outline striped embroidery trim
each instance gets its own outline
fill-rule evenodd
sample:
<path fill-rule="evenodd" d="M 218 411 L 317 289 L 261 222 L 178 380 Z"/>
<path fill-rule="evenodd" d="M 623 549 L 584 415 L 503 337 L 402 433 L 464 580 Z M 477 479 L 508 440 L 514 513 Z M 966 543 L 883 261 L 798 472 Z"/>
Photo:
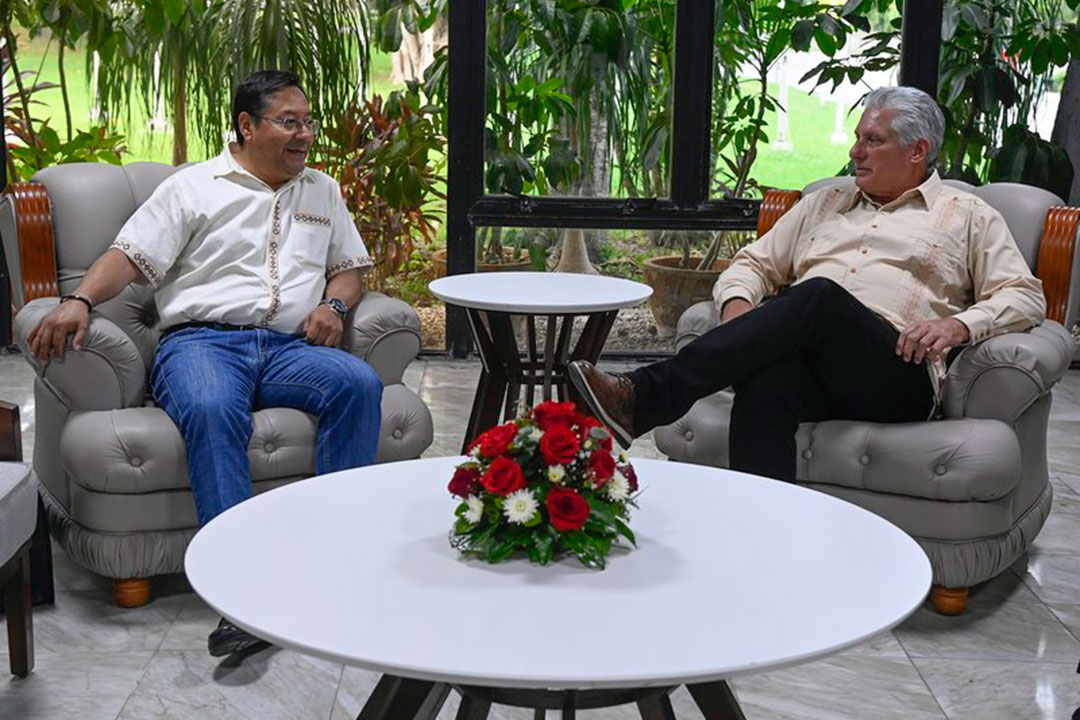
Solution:
<path fill-rule="evenodd" d="M 269 273 L 271 281 L 271 305 L 261 324 L 266 326 L 275 318 L 281 308 L 281 301 L 279 285 L 279 247 L 277 239 L 280 234 L 280 221 L 279 204 L 275 202 L 273 216 L 273 225 L 272 229 L 273 237 L 270 241 L 268 257 Z"/>
<path fill-rule="evenodd" d="M 161 275 L 148 258 L 141 253 L 138 248 L 133 248 L 131 242 L 116 240 L 109 247 L 118 249 L 125 253 L 139 268 L 144 275 L 155 288 L 159 286 L 161 282 Z"/>
<path fill-rule="evenodd" d="M 353 268 L 367 268 L 373 266 L 373 260 L 369 257 L 365 256 L 363 257 L 346 259 L 333 264 L 328 267 L 326 273 L 327 278 L 345 270 Z"/>
<path fill-rule="evenodd" d="M 330 218 L 308 213 L 298 212 L 293 215 L 293 221 L 298 222 L 312 224 L 328 227 L 332 226 Z"/>

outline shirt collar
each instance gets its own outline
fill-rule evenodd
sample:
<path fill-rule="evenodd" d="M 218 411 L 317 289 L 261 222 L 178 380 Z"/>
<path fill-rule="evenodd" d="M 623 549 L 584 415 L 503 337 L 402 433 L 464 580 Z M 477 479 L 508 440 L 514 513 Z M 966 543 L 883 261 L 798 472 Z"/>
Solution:
<path fill-rule="evenodd" d="M 227 143 L 222 153 L 210 161 L 214 178 L 224 177 L 229 175 L 236 174 L 247 177 L 265 187 L 269 188 L 266 183 L 252 174 L 237 161 Z M 300 180 L 311 181 L 313 172 L 311 168 L 305 167 L 303 171 L 298 175 L 285 182 L 278 190 L 283 189 Z"/>
<path fill-rule="evenodd" d="M 926 208 L 931 209 L 942 192 L 943 184 L 937 171 L 933 170 L 923 183 L 902 193 L 899 197 L 889 203 L 882 205 L 874 201 L 853 183 L 850 197 L 845 210 L 850 210 L 860 203 L 865 202 L 879 208 L 893 208 L 898 207 L 917 198 L 921 198 Z"/>

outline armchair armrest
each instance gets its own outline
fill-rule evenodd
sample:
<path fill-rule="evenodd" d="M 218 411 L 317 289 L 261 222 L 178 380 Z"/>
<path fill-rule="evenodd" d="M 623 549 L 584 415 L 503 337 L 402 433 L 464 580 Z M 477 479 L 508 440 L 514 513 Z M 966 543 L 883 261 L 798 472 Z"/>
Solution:
<path fill-rule="evenodd" d="M 1056 206 L 1047 211 L 1040 242 L 1036 269 L 1038 277 L 1042 280 L 1047 304 L 1047 317 L 1070 328 L 1075 320 L 1075 312 L 1080 294 L 1080 263 L 1076 262 L 1075 249 L 1080 218 L 1080 208 Z"/>
<path fill-rule="evenodd" d="M 36 299 L 26 304 L 14 319 L 16 340 L 24 356 L 44 382 L 48 385 L 74 410 L 103 410 L 143 405 L 147 389 L 147 367 L 136 345 L 129 336 L 110 320 L 95 311 L 91 314 L 83 349 L 79 351 L 72 351 L 69 340 L 63 361 L 52 360 L 45 368 L 30 354 L 28 336 L 41 319 L 59 302 L 56 297 Z"/>
<path fill-rule="evenodd" d="M 942 400 L 945 416 L 951 418 L 969 417 L 997 419 L 1012 424 L 1032 404 L 1047 393 L 1066 371 L 1072 358 L 1073 344 L 1070 334 L 1057 322 L 1049 320 L 1025 332 L 1009 333 L 990 338 L 964 350 L 951 366 L 947 375 Z"/>
<path fill-rule="evenodd" d="M 703 301 L 690 306 L 680 317 L 677 325 L 676 338 L 676 351 L 681 350 L 684 346 L 700 337 L 707 332 L 719 325 L 719 314 L 713 301 Z"/>
<path fill-rule="evenodd" d="M 4 193 L 0 218 L 4 230 L 5 250 L 13 280 L 13 298 L 17 307 L 36 298 L 60 295 L 57 279 L 57 270 L 50 199 L 45 186 L 37 182 L 13 182 Z"/>
<path fill-rule="evenodd" d="M 403 301 L 389 297 L 381 293 L 369 291 L 365 293 L 346 319 L 344 336 L 341 345 L 343 349 L 356 355 L 371 365 L 385 385 L 400 383 L 405 369 L 418 354 L 421 346 L 420 321 L 416 311 Z"/>

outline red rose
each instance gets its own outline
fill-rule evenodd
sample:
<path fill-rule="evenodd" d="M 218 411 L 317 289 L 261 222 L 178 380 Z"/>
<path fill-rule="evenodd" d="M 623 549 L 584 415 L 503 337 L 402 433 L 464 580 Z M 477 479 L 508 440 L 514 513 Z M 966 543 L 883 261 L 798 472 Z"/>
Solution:
<path fill-rule="evenodd" d="M 479 481 L 481 474 L 479 468 L 474 465 L 463 466 L 455 468 L 455 473 L 448 486 L 448 489 L 450 493 L 459 497 L 465 498 L 479 490 L 480 486 Z"/>
<path fill-rule="evenodd" d="M 584 416 L 579 426 L 580 439 L 583 444 L 586 439 L 592 438 L 592 428 L 601 428 L 605 434 L 605 438 L 595 441 L 605 450 L 610 453 L 613 448 L 612 438 L 610 432 L 596 417 Z"/>
<path fill-rule="evenodd" d="M 590 513 L 590 508 L 586 500 L 574 490 L 555 488 L 548 492 L 546 504 L 552 526 L 561 531 L 576 530 L 583 527 Z"/>
<path fill-rule="evenodd" d="M 581 421 L 581 416 L 577 413 L 575 404 L 569 401 L 563 402 L 547 401 L 539 404 L 534 408 L 533 413 L 538 426 L 542 430 L 547 431 L 557 426 L 569 428 Z"/>
<path fill-rule="evenodd" d="M 631 492 L 637 492 L 639 487 L 638 480 L 636 476 L 636 473 L 631 465 L 627 464 L 620 469 L 620 471 L 627 480 Z"/>
<path fill-rule="evenodd" d="M 590 468 L 598 481 L 605 482 L 613 476 L 615 469 L 615 462 L 610 453 L 600 450 L 592 452 L 589 460 Z"/>
<path fill-rule="evenodd" d="M 518 426 L 513 422 L 509 422 L 502 425 L 496 426 L 483 433 L 478 440 L 481 454 L 487 458 L 494 458 L 505 453 L 518 433 Z"/>
<path fill-rule="evenodd" d="M 504 456 L 500 456 L 495 459 L 481 479 L 482 486 L 490 492 L 504 497 L 515 491 L 525 487 L 525 482 L 523 472 L 519 464 L 513 460 Z"/>
<path fill-rule="evenodd" d="M 545 432 L 540 441 L 540 450 L 547 465 L 567 464 L 573 461 L 579 449 L 579 443 L 575 434 L 569 428 L 557 425 Z"/>

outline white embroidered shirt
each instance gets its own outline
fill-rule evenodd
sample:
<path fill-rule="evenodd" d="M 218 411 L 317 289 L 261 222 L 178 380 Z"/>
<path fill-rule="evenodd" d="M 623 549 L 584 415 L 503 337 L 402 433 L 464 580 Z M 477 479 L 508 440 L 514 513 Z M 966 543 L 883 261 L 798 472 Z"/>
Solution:
<path fill-rule="evenodd" d="M 112 246 L 126 253 L 154 288 L 161 327 L 193 321 L 209 321 L 241 325 L 254 324 L 287 333 L 299 333 L 305 318 L 321 301 L 327 280 L 344 269 L 368 269 L 373 263 L 342 199 L 337 181 L 310 167 L 274 190 L 243 168 L 227 148 L 218 157 L 180 170 L 166 179 L 122 227 Z"/>

